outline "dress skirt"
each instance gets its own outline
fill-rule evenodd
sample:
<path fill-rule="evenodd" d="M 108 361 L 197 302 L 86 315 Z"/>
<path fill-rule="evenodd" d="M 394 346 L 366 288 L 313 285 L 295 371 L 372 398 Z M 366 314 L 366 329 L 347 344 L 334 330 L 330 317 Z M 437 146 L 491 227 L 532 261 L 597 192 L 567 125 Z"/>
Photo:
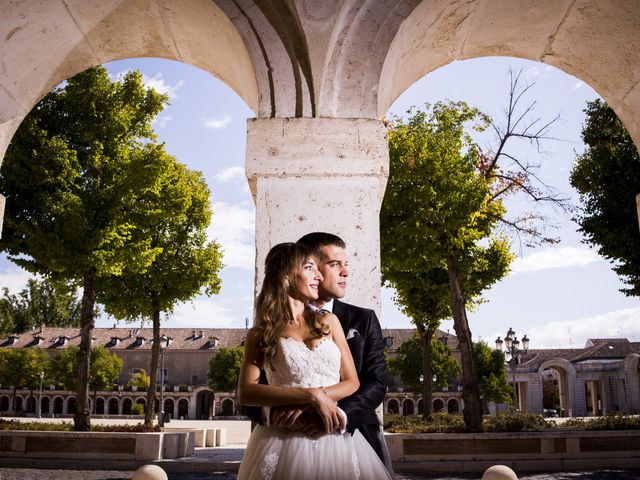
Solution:
<path fill-rule="evenodd" d="M 337 433 L 326 435 L 314 440 L 301 433 L 291 432 L 259 425 L 252 432 L 237 476 L 237 480 L 348 480 L 353 479 L 380 480 L 391 478 L 382 462 L 360 432 L 341 434 Z"/>

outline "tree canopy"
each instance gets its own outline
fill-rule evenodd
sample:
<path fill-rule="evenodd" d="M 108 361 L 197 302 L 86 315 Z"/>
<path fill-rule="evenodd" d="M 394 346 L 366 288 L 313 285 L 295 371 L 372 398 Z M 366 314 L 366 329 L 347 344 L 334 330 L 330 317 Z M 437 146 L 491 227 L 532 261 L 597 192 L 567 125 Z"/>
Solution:
<path fill-rule="evenodd" d="M 421 336 L 417 333 L 413 337 L 401 344 L 395 352 L 395 357 L 389 357 L 387 362 L 390 371 L 396 372 L 400 377 L 401 381 L 414 392 L 421 392 L 424 379 L 424 373 L 422 367 L 423 352 Z M 460 372 L 460 365 L 453 355 L 452 349 L 439 340 L 431 342 L 431 371 L 435 379 L 435 387 L 446 388 L 449 384 L 450 379 L 457 376 Z M 422 375 L 423 381 L 419 380 Z"/>
<path fill-rule="evenodd" d="M 512 388 L 509 386 L 507 377 L 505 356 L 503 352 L 489 347 L 486 342 L 482 341 L 474 342 L 474 354 L 479 382 L 480 390 L 484 400 L 488 402 L 503 403 L 511 401 Z"/>
<path fill-rule="evenodd" d="M 145 229 L 137 227 L 149 223 L 149 218 L 163 215 L 148 198 L 154 198 L 172 161 L 157 140 L 150 123 L 169 98 L 143 86 L 140 72 L 129 72 L 119 81 L 112 81 L 105 68 L 100 66 L 82 72 L 48 94 L 30 112 L 17 130 L 7 151 L 0 175 L 0 189 L 7 198 L 3 235 L 0 245 L 15 263 L 44 276 L 74 281 L 83 288 L 80 324 L 81 341 L 78 353 L 77 412 L 74 416 L 75 430 L 88 430 L 90 426 L 88 406 L 91 333 L 93 328 L 96 284 L 104 276 L 120 274 L 124 269 L 145 271 L 160 252 L 160 247 L 153 247 Z"/>
<path fill-rule="evenodd" d="M 482 170 L 485 160 L 467 130 L 470 126 L 478 130 L 484 130 L 490 122 L 487 116 L 463 102 L 450 102 L 424 106 L 424 110 L 410 110 L 408 119 L 394 118 L 389 125 L 390 174 L 380 217 L 382 270 L 383 279 L 396 289 L 397 300 L 416 325 L 423 338 L 425 384 L 424 391 L 426 416 L 431 392 L 430 353 L 430 339 L 442 319 L 453 316 L 461 352 L 465 405 L 465 421 L 469 430 L 479 430 L 482 418 L 479 390 L 473 364 L 471 336 L 466 318 L 466 304 L 476 302 L 481 292 L 504 276 L 512 259 L 507 239 L 492 234 L 505 211 L 501 201 L 495 198 L 491 186 L 495 179 Z"/>
<path fill-rule="evenodd" d="M 54 282 L 48 279 L 39 280 L 30 278 L 26 287 L 16 294 L 12 294 L 6 287 L 2 289 L 3 296 L 0 300 L 0 333 L 5 335 L 9 333 L 22 333 L 40 326 L 55 327 L 78 327 L 80 318 L 80 305 L 73 288 L 59 282 Z"/>
<path fill-rule="evenodd" d="M 242 362 L 244 350 L 243 346 L 237 346 L 230 348 L 220 348 L 214 357 L 210 360 L 208 377 L 210 387 L 216 391 L 227 392 L 236 391 L 239 373 Z"/>
<path fill-rule="evenodd" d="M 92 348 L 91 353 L 91 362 L 89 386 L 92 391 L 100 391 L 110 389 L 117 380 L 122 369 L 123 361 L 117 354 L 111 352 L 105 347 L 100 346 Z M 65 389 L 72 390 L 76 388 L 78 366 L 76 360 L 78 347 L 70 347 L 60 351 L 51 362 L 51 373 L 57 384 L 63 385 Z"/>
<path fill-rule="evenodd" d="M 50 371 L 47 353 L 41 349 L 31 348 L 22 348 L 18 349 L 6 348 L 0 350 L 0 384 L 12 387 L 12 395 L 11 408 L 14 412 L 16 408 L 15 402 L 16 396 L 16 391 L 19 387 L 31 389 L 35 389 L 39 387 L 41 371 L 43 375 L 43 381 L 47 381 L 50 377 Z"/>
<path fill-rule="evenodd" d="M 585 242 L 596 248 L 599 254 L 614 263 L 613 269 L 627 286 L 620 290 L 629 296 L 640 296 L 640 238 L 636 201 L 636 197 L 640 192 L 640 158 L 637 147 L 611 107 L 601 100 L 597 100 L 588 103 L 585 110 L 587 117 L 582 132 L 582 139 L 587 147 L 584 153 L 578 156 L 570 175 L 570 183 L 579 192 L 582 209 L 574 219 L 580 226 L 579 231 L 583 234 Z"/>

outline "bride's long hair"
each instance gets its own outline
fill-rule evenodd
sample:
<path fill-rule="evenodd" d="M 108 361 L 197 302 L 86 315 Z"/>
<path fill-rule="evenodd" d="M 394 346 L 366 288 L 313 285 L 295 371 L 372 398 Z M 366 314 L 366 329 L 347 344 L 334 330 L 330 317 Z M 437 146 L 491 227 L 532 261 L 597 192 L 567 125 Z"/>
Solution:
<path fill-rule="evenodd" d="M 275 245 L 268 253 L 265 262 L 265 274 L 261 290 L 256 300 L 254 328 L 260 341 L 260 349 L 264 353 L 265 363 L 270 363 L 276 351 L 277 343 L 286 325 L 294 320 L 289 303 L 289 296 L 295 296 L 297 292 L 293 290 L 293 283 L 289 281 L 289 277 L 293 278 L 296 270 L 302 268 L 310 258 L 315 258 L 315 252 L 307 246 L 297 243 L 289 242 Z M 319 338 L 329 333 L 329 327 L 320 321 L 321 316 L 306 306 L 302 316 L 313 338 Z"/>

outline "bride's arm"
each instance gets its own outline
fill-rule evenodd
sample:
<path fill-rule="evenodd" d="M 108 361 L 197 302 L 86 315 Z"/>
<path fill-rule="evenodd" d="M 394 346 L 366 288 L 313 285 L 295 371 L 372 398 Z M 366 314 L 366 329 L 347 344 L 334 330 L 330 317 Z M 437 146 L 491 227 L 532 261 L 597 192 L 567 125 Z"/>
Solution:
<path fill-rule="evenodd" d="M 311 404 L 316 408 L 327 401 L 326 397 L 321 388 L 305 388 L 265 385 L 259 383 L 260 370 L 264 362 L 264 356 L 258 347 L 258 341 L 255 332 L 252 328 L 248 333 L 245 343 L 243 363 L 240 371 L 238 383 L 238 395 L 240 404 L 254 406 L 270 406 L 294 404 Z"/>
<path fill-rule="evenodd" d="M 325 393 L 331 397 L 336 402 L 351 395 L 357 391 L 360 385 L 352 355 L 349 348 L 341 325 L 337 317 L 333 313 L 328 313 L 323 316 L 323 322 L 329 325 L 333 341 L 339 348 L 341 355 L 340 382 L 334 385 L 325 387 Z"/>

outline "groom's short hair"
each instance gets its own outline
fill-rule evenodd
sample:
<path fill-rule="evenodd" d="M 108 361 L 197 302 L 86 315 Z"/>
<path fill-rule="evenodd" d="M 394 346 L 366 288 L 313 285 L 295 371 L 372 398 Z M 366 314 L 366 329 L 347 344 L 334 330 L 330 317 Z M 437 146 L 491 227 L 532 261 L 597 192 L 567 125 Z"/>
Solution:
<path fill-rule="evenodd" d="M 347 244 L 339 236 L 325 232 L 313 232 L 305 235 L 296 242 L 304 245 L 315 251 L 320 258 L 324 258 L 324 254 L 321 248 L 330 245 L 336 246 L 345 249 Z"/>

